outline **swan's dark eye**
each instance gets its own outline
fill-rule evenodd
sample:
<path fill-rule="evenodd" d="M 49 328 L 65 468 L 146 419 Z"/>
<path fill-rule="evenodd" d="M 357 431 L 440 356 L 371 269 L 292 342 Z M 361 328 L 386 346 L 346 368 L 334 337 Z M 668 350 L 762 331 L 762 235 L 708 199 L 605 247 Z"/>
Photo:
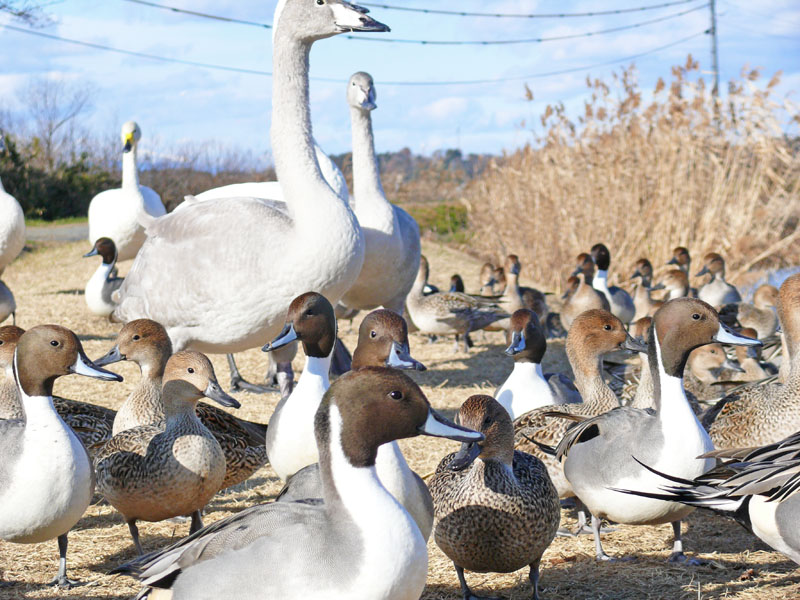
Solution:
<path fill-rule="evenodd" d="M 370 337 L 373 338 L 375 338 L 377 336 L 377 332 L 374 330 L 373 329 L 370 333 Z"/>
<path fill-rule="evenodd" d="M 195 372 L 193 368 L 190 367 L 187 369 L 190 374 L 193 374 Z"/>
<path fill-rule="evenodd" d="M 389 393 L 390 397 L 395 400 L 400 400 L 403 398 L 403 394 L 400 390 L 396 390 Z"/>
<path fill-rule="evenodd" d="M 692 313 L 692 319 L 695 320 L 699 320 L 701 317 L 702 316 L 698 313 L 694 313 L 693 315 Z"/>
<path fill-rule="evenodd" d="M 607 324 L 605 324 L 603 328 L 604 330 L 609 331 L 612 329 L 611 325 Z"/>
<path fill-rule="evenodd" d="M 53 340 L 49 343 L 54 347 L 58 347 L 59 346 L 59 342 L 57 340 Z"/>
<path fill-rule="evenodd" d="M 137 335 L 134 335 L 132 339 L 135 341 L 138 341 L 140 339 L 140 335 L 136 334 Z"/>

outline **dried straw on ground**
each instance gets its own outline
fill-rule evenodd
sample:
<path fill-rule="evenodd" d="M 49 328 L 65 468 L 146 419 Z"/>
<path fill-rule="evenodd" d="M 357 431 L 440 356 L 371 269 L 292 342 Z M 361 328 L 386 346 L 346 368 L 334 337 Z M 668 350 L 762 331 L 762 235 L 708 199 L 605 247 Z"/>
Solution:
<path fill-rule="evenodd" d="M 633 563 L 599 564 L 594 561 L 592 538 L 557 539 L 543 557 L 541 578 L 544 599 L 680 599 L 734 598 L 744 600 L 788 600 L 800 597 L 800 573 L 792 562 L 772 550 L 732 522 L 704 513 L 693 513 L 683 540 L 687 551 L 711 562 L 705 567 L 684 567 L 665 564 L 671 540 L 671 526 L 633 528 L 624 525 L 605 536 L 605 548 L 611 555 L 633 554 L 638 559 Z M 56 541 L 32 545 L 0 544 L 0 579 L 18 582 L 12 589 L 0 588 L 0 600 L 24 598 L 130 598 L 138 589 L 133 579 L 106 575 L 111 568 L 135 556 L 129 534 L 120 516 L 106 503 L 93 504 L 70 535 L 69 562 L 70 576 L 85 584 L 67 592 L 45 586 L 57 568 Z M 17 295 L 19 326 L 28 327 L 45 322 L 60 323 L 78 332 L 90 357 L 98 357 L 110 349 L 119 326 L 89 315 L 81 291 L 97 261 L 79 258 L 89 248 L 83 243 L 42 246 L 25 254 L 7 269 L 4 279 Z M 469 355 L 452 353 L 450 340 L 430 345 L 422 335 L 411 336 L 412 353 L 429 367 L 429 371 L 414 375 L 435 407 L 452 417 L 465 398 L 476 392 L 492 393 L 511 367 L 504 354 L 501 334 L 475 334 L 476 347 Z M 74 376 L 59 379 L 55 393 L 117 408 L 138 378 L 137 368 L 131 363 L 113 365 L 126 379 L 118 385 Z M 204 518 L 209 523 L 254 504 L 271 500 L 281 485 L 268 465 L 244 484 L 213 499 Z M 460 272 L 470 290 L 476 290 L 480 262 L 450 249 L 429 245 L 424 249 L 431 262 L 433 282 L 445 288 L 451 274 Z M 428 586 L 422 598 L 429 600 L 455 600 L 461 597 L 455 571 L 431 540 Z M 516 600 L 531 597 L 526 570 L 510 574 L 466 574 L 475 593 L 493 593 Z M 457 448 L 456 443 L 425 437 L 400 442 L 411 466 L 423 475 L 431 472 L 444 454 Z M 189 523 L 139 523 L 144 550 L 155 550 L 187 534 Z M 237 394 L 243 405 L 237 414 L 266 423 L 278 398 Z M 254 381 L 263 376 L 263 355 L 255 349 L 240 356 L 242 374 Z M 562 342 L 551 342 L 545 362 L 546 371 L 566 367 Z M 212 356 L 220 381 L 227 382 L 228 372 L 223 356 Z M 352 349 L 356 330 L 345 323 L 340 325 L 346 342 Z"/>

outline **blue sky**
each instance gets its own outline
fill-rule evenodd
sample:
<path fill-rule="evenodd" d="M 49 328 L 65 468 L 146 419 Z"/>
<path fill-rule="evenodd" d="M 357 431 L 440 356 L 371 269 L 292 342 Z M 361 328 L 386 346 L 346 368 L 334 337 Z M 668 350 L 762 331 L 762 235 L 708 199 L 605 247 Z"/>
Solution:
<path fill-rule="evenodd" d="M 559 76 L 526 80 L 536 100 L 525 101 L 524 80 L 480 85 L 400 86 L 381 84 L 390 81 L 441 81 L 508 78 L 611 61 L 647 51 L 700 32 L 709 27 L 708 7 L 674 19 L 616 33 L 547 43 L 500 46 L 430 46 L 377 43 L 336 38 L 316 43 L 311 56 L 311 75 L 341 79 L 341 83 L 312 82 L 311 95 L 315 137 L 328 153 L 341 153 L 350 149 L 349 114 L 344 100 L 345 80 L 356 70 L 372 73 L 378 92 L 378 109 L 373 113 L 378 151 L 408 148 L 426 154 L 440 148 L 458 147 L 467 152 L 498 152 L 515 149 L 533 138 L 529 129 L 547 104 L 562 101 L 569 107 L 580 108 L 587 95 L 585 76 L 607 77 L 615 67 L 608 66 Z M 0 108 L 23 111 L 18 96 L 31 76 L 59 77 L 92 84 L 96 90 L 91 125 L 96 133 L 116 140 L 121 122 L 133 118 L 144 130 L 143 148 L 173 148 L 183 143 L 213 141 L 263 154 L 269 151 L 271 78 L 148 61 L 39 38 L 1 28 L 12 21 L 0 13 L 0 55 L 6 57 L 0 79 Z M 42 32 L 172 58 L 271 71 L 271 32 L 267 29 L 211 21 L 119 0 L 57 0 L 46 8 L 55 21 Z M 800 93 L 800 1 L 779 0 L 756 3 L 745 0 L 717 0 L 721 81 L 737 76 L 743 64 L 763 67 L 768 77 L 778 70 L 785 72 L 779 94 Z M 392 27 L 392 33 L 372 36 L 437 40 L 495 40 L 566 35 L 627 25 L 677 13 L 704 4 L 700 1 L 630 14 L 563 19 L 508 19 L 441 16 L 372 8 L 371 15 Z M 388 3 L 433 9 L 526 13 L 591 11 L 657 4 L 665 0 L 528 0 L 485 2 L 474 0 L 384 0 Z M 710 70 L 710 36 L 700 35 L 689 41 L 635 60 L 642 86 L 649 88 L 691 52 L 706 72 Z M 276 0 L 163 0 L 164 4 L 267 23 L 271 22 Z"/>

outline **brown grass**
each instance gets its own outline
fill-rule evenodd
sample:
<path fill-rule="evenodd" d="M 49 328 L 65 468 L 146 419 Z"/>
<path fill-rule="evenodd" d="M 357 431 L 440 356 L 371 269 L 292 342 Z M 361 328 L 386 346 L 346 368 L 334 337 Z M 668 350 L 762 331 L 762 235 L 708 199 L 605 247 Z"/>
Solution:
<path fill-rule="evenodd" d="M 772 92 L 779 79 L 779 73 L 764 85 L 757 71 L 743 71 L 742 80 L 729 82 L 729 100 L 715 108 L 703 79 L 695 76 L 700 67 L 690 56 L 685 65 L 672 68 L 672 82 L 659 81 L 652 99 L 647 101 L 632 69 L 625 70 L 609 84 L 587 79 L 588 93 L 583 117 L 571 122 L 562 106 L 548 106 L 541 118 L 543 134 L 532 144 L 491 166 L 465 193 L 475 234 L 473 248 L 488 256 L 501 257 L 511 252 L 519 254 L 527 276 L 545 286 L 558 288 L 574 265 L 575 256 L 600 241 L 610 247 L 618 278 L 628 279 L 638 258 L 647 256 L 657 268 L 670 258 L 673 246 L 688 246 L 697 265 L 707 251 L 718 251 L 727 259 L 728 279 L 735 280 L 753 267 L 794 265 L 800 244 L 797 226 L 800 216 L 800 159 L 793 141 L 783 133 L 787 116 L 796 122 L 797 107 L 774 100 Z"/>
<path fill-rule="evenodd" d="M 592 538 L 571 539 L 558 538 L 546 552 L 542 563 L 543 598 L 550 600 L 599 599 L 692 599 L 787 600 L 800 597 L 800 573 L 794 563 L 770 549 L 733 522 L 705 513 L 693 513 L 683 540 L 688 552 L 712 561 L 708 566 L 682 567 L 665 564 L 671 537 L 671 527 L 621 527 L 604 537 L 609 554 L 632 554 L 638 558 L 634 563 L 598 564 L 594 560 Z M 138 589 L 132 578 L 108 576 L 109 569 L 134 556 L 127 528 L 110 505 L 93 504 L 70 535 L 69 574 L 85 584 L 67 592 L 45 586 L 57 568 L 56 541 L 31 545 L 0 543 L 0 578 L 17 582 L 11 589 L 0 588 L 0 600 L 27 598 L 87 598 L 120 599 L 132 597 Z M 77 331 L 90 357 L 100 356 L 111 347 L 118 327 L 89 315 L 80 292 L 97 261 L 81 259 L 86 243 L 41 246 L 18 259 L 5 273 L 5 280 L 15 292 L 19 306 L 18 323 L 25 328 L 43 322 L 58 322 Z M 475 348 L 469 355 L 453 353 L 450 339 L 431 345 L 420 335 L 411 336 L 412 353 L 429 367 L 428 371 L 414 375 L 435 407 L 451 417 L 469 394 L 493 391 L 509 371 L 509 359 L 502 354 L 502 334 L 477 335 Z M 205 518 L 207 524 L 251 505 L 272 499 L 281 485 L 268 465 L 245 483 L 212 499 Z M 120 362 L 116 368 L 126 379 L 118 384 L 68 376 L 57 381 L 56 393 L 117 408 L 139 377 L 135 365 Z M 468 289 L 476 290 L 479 262 L 457 251 L 429 244 L 424 248 L 432 263 L 433 282 L 443 287 L 454 270 L 464 274 Z M 461 597 L 452 565 L 431 540 L 428 585 L 422 598 L 428 600 L 455 600 Z M 455 450 L 456 443 L 421 436 L 400 443 L 411 466 L 422 475 L 431 472 L 445 453 Z M 496 593 L 515 600 L 531 597 L 525 570 L 510 574 L 467 574 L 477 593 Z M 189 523 L 139 523 L 144 550 L 156 550 L 187 534 Z M 275 395 L 265 397 L 238 394 L 243 406 L 237 414 L 266 423 L 278 399 Z M 263 354 L 256 350 L 239 355 L 243 375 L 258 381 L 264 370 Z M 551 342 L 544 366 L 548 371 L 567 368 L 561 341 Z M 223 356 L 211 357 L 224 386 L 229 375 Z M 346 344 L 352 349 L 356 333 L 345 323 L 341 327 Z M 573 513 L 565 513 L 565 523 L 574 524 Z"/>

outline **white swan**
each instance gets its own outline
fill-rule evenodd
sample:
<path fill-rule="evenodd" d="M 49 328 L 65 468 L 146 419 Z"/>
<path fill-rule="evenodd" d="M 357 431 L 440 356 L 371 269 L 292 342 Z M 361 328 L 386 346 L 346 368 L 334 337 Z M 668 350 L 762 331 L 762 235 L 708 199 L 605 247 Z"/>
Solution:
<path fill-rule="evenodd" d="M 419 269 L 420 255 L 420 232 L 416 221 L 403 209 L 393 205 L 386 199 L 380 180 L 377 158 L 375 154 L 371 113 L 376 107 L 376 93 L 372 77 L 363 71 L 351 75 L 347 89 L 347 98 L 351 113 L 353 158 L 353 208 L 364 233 L 365 243 L 365 255 L 364 264 L 357 281 L 342 298 L 341 303 L 349 308 L 368 310 L 381 306 L 402 315 L 406 297 L 411 289 Z"/>
<path fill-rule="evenodd" d="M 210 202 L 194 202 L 183 209 L 155 220 L 146 232 L 148 236 L 119 293 L 120 303 L 114 314 L 123 321 L 146 317 L 164 324 L 177 351 L 189 347 L 208 353 L 235 353 L 262 344 L 278 335 L 291 300 L 304 291 L 316 290 L 334 303 L 354 284 L 363 264 L 364 238 L 354 214 L 323 179 L 313 148 L 308 97 L 308 61 L 313 42 L 347 31 L 385 31 L 389 29 L 365 15 L 366 10 L 339 0 L 284 0 L 277 5 L 275 18 L 272 141 L 276 169 L 287 204 L 258 198 L 223 198 Z"/>
<path fill-rule="evenodd" d="M 16 199 L 5 191 L 0 180 L 0 277 L 8 265 L 19 255 L 23 248 L 26 236 L 24 214 L 20 205 Z M 9 315 L 15 315 L 16 306 L 13 294 L 4 282 L 0 281 L 0 322 L 4 321 Z M 4 136 L 0 133 L 0 153 L 5 152 L 5 143 Z"/>
<path fill-rule="evenodd" d="M 88 239 L 93 245 L 100 237 L 108 237 L 114 241 L 118 254 L 118 262 L 134 258 L 145 240 L 144 229 L 140 223 L 143 211 L 154 218 L 167 214 L 159 195 L 148 187 L 139 185 L 136 162 L 138 141 L 141 137 L 141 130 L 135 122 L 129 121 L 122 126 L 121 135 L 123 144 L 122 187 L 102 192 L 93 198 L 88 208 L 89 234 Z"/>

